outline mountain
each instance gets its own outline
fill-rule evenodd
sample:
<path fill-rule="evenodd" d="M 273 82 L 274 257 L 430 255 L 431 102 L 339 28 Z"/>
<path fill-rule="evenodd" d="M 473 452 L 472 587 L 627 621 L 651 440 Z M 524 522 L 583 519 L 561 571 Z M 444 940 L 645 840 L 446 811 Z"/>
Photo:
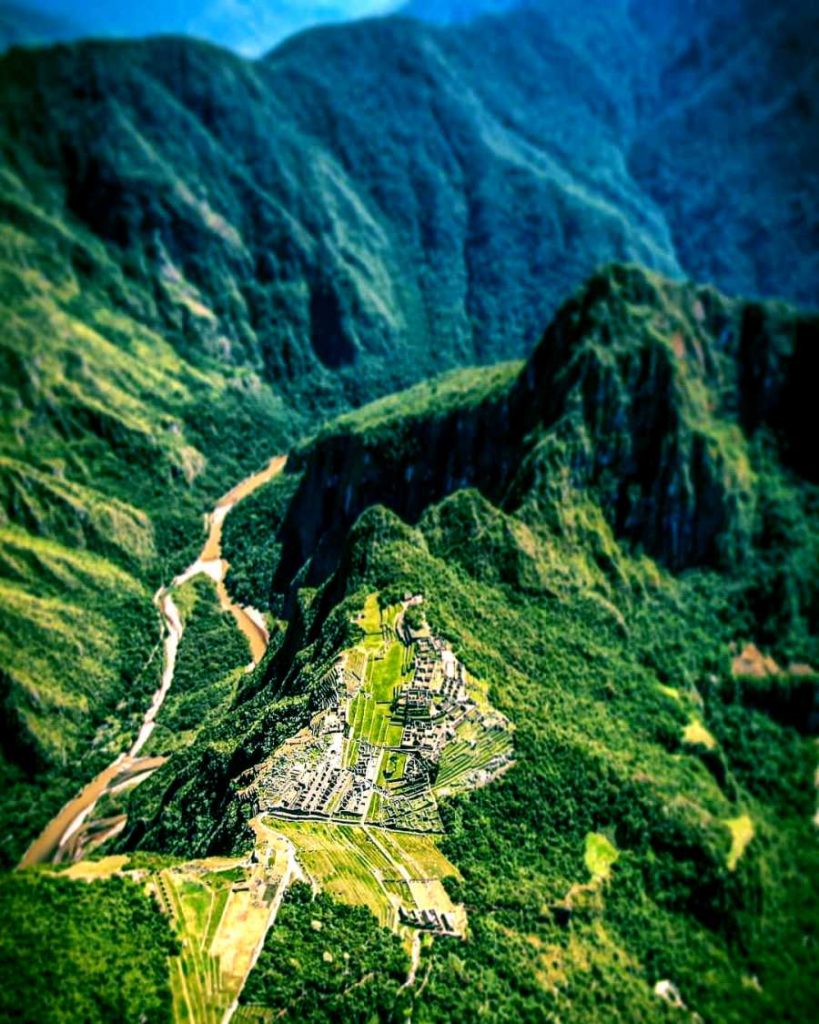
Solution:
<path fill-rule="evenodd" d="M 250 359 L 274 384 L 312 376 L 324 392 L 338 389 L 357 402 L 444 367 L 522 354 L 564 295 L 607 258 L 634 259 L 669 274 L 687 273 L 737 292 L 815 301 L 812 221 L 807 208 L 817 159 L 811 144 L 816 63 L 798 40 L 810 37 L 808 18 L 756 17 L 727 35 L 721 51 L 691 67 L 685 50 L 667 65 L 662 47 L 654 68 L 647 41 L 633 54 L 634 31 L 611 24 L 608 64 L 599 38 L 571 38 L 540 12 L 516 12 L 504 18 L 440 31 L 393 18 L 306 33 L 253 65 L 194 43 L 171 40 L 10 55 L 4 63 L 6 159 L 33 202 L 79 221 L 155 293 L 163 325 L 179 323 L 179 310 L 165 296 L 171 267 L 216 321 L 188 313 L 187 344 L 218 348 L 226 338 L 234 360 Z M 739 90 L 753 97 L 738 118 L 725 99 Z M 750 34 L 766 42 L 767 67 L 747 48 Z M 708 179 L 695 176 L 705 150 L 710 154 Z M 787 57 L 794 72 L 785 80 L 780 63 Z M 21 97 L 32 116 L 19 119 Z M 692 74 L 703 86 L 691 96 Z M 385 54 L 402 54 L 398 67 Z"/>
<path fill-rule="evenodd" d="M 819 320 L 790 306 L 730 300 L 709 287 L 678 285 L 635 267 L 614 266 L 595 276 L 561 308 L 527 363 L 457 372 L 341 417 L 300 448 L 283 474 L 243 503 L 226 523 L 229 585 L 287 620 L 264 660 L 198 734 L 125 801 L 130 823 L 121 850 L 158 851 L 184 859 L 247 850 L 267 788 L 333 725 L 334 665 L 349 683 L 365 651 L 392 651 L 396 602 L 451 650 L 490 703 L 494 734 L 510 728 L 514 763 L 499 754 L 500 773 L 453 787 L 451 774 L 481 760 L 483 719 L 474 713 L 457 755 L 445 747 L 429 784 L 440 815 L 440 851 L 450 862 L 425 871 L 451 873 L 447 897 L 466 910 L 469 940 L 437 936 L 423 946 L 409 990 L 382 931 L 376 984 L 364 960 L 341 986 L 321 965 L 341 959 L 346 938 L 322 931 L 344 903 L 383 906 L 354 865 L 375 854 L 360 821 L 272 807 L 261 820 L 288 838 L 312 879 L 337 901 L 324 903 L 295 887 L 242 997 L 254 1013 L 297 1006 L 312 1020 L 352 1019 L 359 1004 L 344 1001 L 350 983 L 379 1019 L 471 1020 L 489 999 L 494 1020 L 546 1019 L 557 1011 L 565 1021 L 676 1019 L 675 1001 L 708 1021 L 779 1020 L 811 1011 L 809 932 L 816 920 L 814 739 L 817 686 L 817 481 L 804 444 Z M 375 945 L 378 925 L 364 916 L 353 930 Z M 299 983 L 291 984 L 287 957 L 298 947 Z M 418 872 L 419 845 L 400 870 Z M 415 820 L 413 842 L 422 843 L 426 827 Z M 386 830 L 378 848 L 402 835 Z M 361 726 L 351 710 L 350 735 Z"/>
<path fill-rule="evenodd" d="M 322 417 L 450 368 L 523 355 L 564 296 L 603 260 L 631 258 L 675 276 L 691 271 L 733 290 L 815 300 L 815 231 L 811 214 L 815 74 L 807 11 L 748 8 L 754 17 L 733 22 L 706 11 L 694 27 L 615 5 L 595 23 L 572 16 L 568 7 L 522 11 L 441 30 L 399 18 L 306 32 L 256 63 L 188 39 L 93 43 L 11 52 L 0 60 L 5 404 L 2 505 L 12 553 L 3 565 L 7 649 L 3 665 L 4 753 L 14 779 L 31 781 L 31 825 L 12 810 L 6 830 L 10 860 L 86 770 L 75 758 L 105 724 L 153 648 L 150 626 L 132 627 L 136 607 L 143 625 L 150 593 L 193 545 L 187 525 L 241 475 L 289 445 Z M 115 659 L 94 658 L 90 676 L 78 634 L 119 651 Z M 44 772 L 63 788 L 38 797 Z M 739 90 L 749 98 L 740 112 L 730 98 Z"/>
<path fill-rule="evenodd" d="M 599 273 L 561 307 L 527 364 L 510 363 L 484 370 L 460 371 L 382 400 L 330 423 L 290 457 L 285 475 L 270 490 L 288 495 L 275 501 L 275 526 L 264 577 L 242 574 L 249 556 L 259 561 L 258 536 L 266 531 L 254 508 L 265 496 L 250 498 L 229 525 L 226 537 L 237 588 L 247 587 L 246 599 L 267 605 L 286 600 L 290 586 L 318 586 L 336 564 L 353 522 L 372 505 L 384 505 L 414 525 L 430 505 L 463 488 L 477 488 L 487 500 L 581 544 L 607 533 L 676 572 L 700 568 L 745 573 L 755 559 L 760 590 L 797 586 L 784 606 L 795 616 L 780 632 L 777 643 L 792 643 L 817 613 L 810 571 L 816 553 L 805 547 L 799 563 L 780 562 L 781 584 L 762 586 L 760 539 L 779 535 L 764 516 L 780 516 L 768 502 L 785 496 L 791 480 L 797 493 L 809 494 L 819 481 L 811 449 L 809 382 L 816 358 L 817 317 L 782 304 L 732 301 L 711 288 L 675 284 L 635 267 L 615 265 Z M 758 628 L 772 629 L 772 607 L 758 614 Z M 815 653 L 793 649 L 791 656 L 815 661 Z M 793 520 L 810 519 L 809 505 Z"/>
<path fill-rule="evenodd" d="M 269 456 L 268 445 L 285 444 L 300 433 L 298 413 L 284 405 L 252 370 L 231 371 L 209 359 L 187 360 L 150 323 L 151 295 L 128 278 L 102 243 L 77 224 L 53 216 L 9 188 L 0 237 L 0 306 L 7 329 L 0 345 L 2 424 L 0 435 L 0 620 L 2 624 L 0 694 L 1 853 L 3 863 L 15 863 L 33 836 L 74 790 L 126 743 L 159 679 L 160 663 L 153 656 L 160 634 L 152 594 L 183 562 L 188 547 L 195 547 L 202 508 Z"/>
<path fill-rule="evenodd" d="M 815 839 L 817 488 L 811 397 L 817 334 L 816 298 L 814 14 L 798 5 L 689 3 L 671 9 L 613 3 L 593 19 L 562 3 L 440 25 L 393 17 L 305 33 L 256 62 L 182 37 L 11 50 L 0 61 L 0 305 L 3 313 L 0 454 L 0 859 L 10 868 L 62 806 L 47 854 L 65 862 L 0 876 L 0 901 L 11 938 L 3 944 L 0 1019 L 63 1020 L 269 1020 L 294 1007 L 305 1020 L 677 1020 L 682 1009 L 712 1021 L 809 1020 L 817 909 Z M 286 469 L 250 496 L 247 474 L 287 452 Z M 224 496 L 210 523 L 203 568 L 202 514 Z M 67 804 L 89 780 L 97 803 Z M 122 758 L 147 728 L 144 758 Z M 268 652 L 258 661 L 242 624 Z"/>
<path fill-rule="evenodd" d="M 154 654 L 160 635 L 152 594 L 183 562 L 188 548 L 197 546 L 202 508 L 268 456 L 268 445 L 284 444 L 298 433 L 298 418 L 251 372 L 228 374 L 216 367 L 192 366 L 158 334 L 112 306 L 110 286 L 124 303 L 146 304 L 147 296 L 125 282 L 98 245 L 29 208 L 28 234 L 5 224 L 2 235 L 0 306 L 7 326 L 1 350 L 3 431 L 0 437 L 0 535 L 2 541 L 0 715 L 2 858 L 12 864 L 59 806 L 127 741 L 158 682 L 161 667 Z M 99 286 L 79 285 L 74 267 L 95 266 Z"/>
<path fill-rule="evenodd" d="M 286 37 L 317 24 L 336 23 L 387 12 L 397 5 L 389 0 L 341 0 L 337 2 L 312 4 L 293 0 L 175 0 L 158 3 L 153 0 L 137 5 L 107 0 L 85 0 L 81 21 L 76 18 L 77 6 L 73 0 L 24 0 L 20 3 L 4 4 L 0 9 L 1 47 L 73 40 L 86 36 L 93 37 L 135 38 L 163 34 L 180 34 L 213 42 L 252 57 L 262 55 Z"/>
<path fill-rule="evenodd" d="M 67 39 L 76 38 L 88 33 L 86 29 L 75 20 L 73 10 L 70 18 L 31 8 L 22 3 L 4 3 L 0 4 L 0 50 L 4 50 L 11 46 L 28 45 L 40 45 Z"/>

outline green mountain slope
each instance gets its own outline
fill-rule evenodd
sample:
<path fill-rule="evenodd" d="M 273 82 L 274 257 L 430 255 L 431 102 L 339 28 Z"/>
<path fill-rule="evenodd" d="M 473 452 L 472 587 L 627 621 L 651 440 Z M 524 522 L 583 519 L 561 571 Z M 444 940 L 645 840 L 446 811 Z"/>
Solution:
<path fill-rule="evenodd" d="M 789 54 L 798 84 L 783 91 L 775 61 L 756 68 L 747 115 L 754 128 L 740 155 L 725 146 L 740 135 L 734 112 L 726 132 L 723 99 L 747 73 L 745 29 L 726 30 L 724 18 L 701 18 L 708 45 L 693 66 L 705 86 L 691 91 L 692 59 L 678 25 L 646 24 L 614 7 L 594 32 L 558 7 L 443 30 L 396 18 L 307 33 L 254 63 L 192 41 L 169 39 L 10 51 L 0 61 L 2 388 L 4 426 L 0 440 L 0 494 L 7 535 L 2 606 L 8 644 L 2 680 L 4 754 L 13 776 L 33 784 L 25 816 L 10 811 L 5 858 L 11 861 L 58 795 L 38 794 L 44 773 L 67 788 L 89 775 L 76 759 L 91 748 L 93 763 L 120 744 L 119 730 L 99 732 L 125 694 L 136 709 L 156 680 L 150 596 L 192 540 L 189 526 L 215 494 L 327 415 L 448 368 L 520 355 L 569 289 L 606 257 L 632 257 L 673 274 L 689 269 L 753 290 L 812 297 L 815 279 L 804 199 L 816 157 L 810 145 L 814 65 L 792 38 L 800 22 L 754 12 L 750 25 Z M 316 579 L 328 570 L 348 524 L 373 495 L 351 500 L 316 556 L 302 536 L 287 535 L 284 567 L 257 552 L 255 573 L 281 594 L 274 606 L 289 607 L 289 578 L 310 555 Z M 719 173 L 693 187 L 691 161 L 704 145 L 723 147 Z M 742 517 L 740 478 L 727 507 L 708 507 L 709 531 Z M 456 456 L 441 494 L 489 469 Z M 686 425 L 679 442 L 728 450 L 732 441 Z M 687 522 L 678 559 L 712 552 Z M 687 496 L 720 501 L 706 477 Z M 639 526 L 651 551 L 659 544 L 656 521 Z M 801 258 L 784 262 L 777 247 L 785 234 Z M 703 244 L 702 227 L 719 223 L 719 244 Z M 766 158 L 766 139 L 775 142 L 776 165 Z M 303 532 L 320 510 L 303 509 Z M 780 585 L 772 562 L 769 587 Z"/>
<path fill-rule="evenodd" d="M 0 998 L 1 1020 L 85 1021 L 100 1024 L 117 1019 L 171 1022 L 171 1002 L 166 960 L 178 947 L 157 907 L 133 881 L 120 878 L 98 879 L 92 884 L 32 873 L 4 875 L 0 883 L 0 904 L 5 922 L 14 921 L 15 929 L 4 928 L 0 941 L 3 983 Z M 42 950 L 42 957 L 21 956 L 21 951 Z M 59 922 L 59 932 L 55 935 L 53 922 Z"/>
<path fill-rule="evenodd" d="M 0 435 L 0 616 L 3 636 L 1 685 L 2 860 L 13 864 L 39 828 L 67 797 L 124 747 L 160 678 L 159 622 L 150 597 L 198 544 L 196 528 L 203 508 L 268 455 L 268 445 L 283 445 L 298 432 L 298 420 L 251 370 L 231 372 L 202 356 L 193 364 L 166 342 L 145 314 L 149 299 L 88 231 L 33 207 L 16 179 L 0 241 L 0 306 L 5 327 L 1 343 L 3 431 Z"/>
<path fill-rule="evenodd" d="M 288 592 L 291 582 L 316 584 L 331 570 L 350 525 L 370 504 L 383 503 L 414 523 L 429 503 L 465 486 L 476 486 L 492 502 L 570 539 L 596 543 L 602 527 L 674 569 L 703 565 L 745 571 L 759 554 L 758 538 L 779 539 L 783 521 L 797 522 L 812 507 L 816 470 L 810 451 L 810 373 L 815 360 L 816 316 L 777 304 L 746 303 L 725 298 L 712 289 L 676 285 L 634 267 L 614 267 L 593 277 L 558 313 L 522 372 L 515 365 L 445 377 L 338 419 L 295 453 L 270 495 L 256 495 L 229 525 L 225 542 L 242 584 L 245 522 L 253 521 L 257 536 L 265 523 L 258 511 L 268 502 L 273 513 L 272 555 L 281 559 L 267 577 L 269 590 L 249 589 L 248 596 L 260 602 Z M 816 612 L 810 596 L 811 548 L 806 540 L 799 572 L 782 571 L 803 596 L 781 605 L 808 617 Z M 277 514 L 275 494 L 286 489 L 288 504 Z M 770 571 L 783 553 L 771 554 Z"/>
<path fill-rule="evenodd" d="M 106 254 L 147 293 L 142 313 L 182 352 L 205 351 L 233 365 L 249 365 L 308 405 L 366 400 L 448 367 L 521 355 L 565 296 L 606 259 L 637 260 L 669 274 L 689 273 L 732 290 L 815 300 L 811 221 L 804 215 L 817 160 L 812 135 L 816 64 L 798 41 L 810 37 L 810 19 L 794 5 L 775 15 L 751 4 L 745 18 L 724 18 L 705 6 L 688 27 L 645 25 L 643 15 L 615 4 L 602 21 L 579 19 L 561 5 L 442 29 L 393 17 L 304 33 L 255 63 L 192 41 L 167 39 L 121 44 L 84 44 L 5 56 L 0 67 L 0 139 L 16 194 L 61 220 L 83 224 L 106 244 Z M 728 102 L 738 92 L 751 98 L 739 114 Z M 748 46 L 750 38 L 766 41 L 765 56 Z M 787 59 L 794 83 L 780 73 Z"/>
<path fill-rule="evenodd" d="M 271 763 L 323 707 L 329 672 L 363 643 L 354 622 L 378 594 L 382 618 L 408 594 L 422 594 L 425 620 L 514 727 L 515 765 L 481 790 L 438 800 L 443 832 L 432 884 L 466 910 L 470 938 L 417 943 L 414 982 L 402 988 L 403 960 L 389 934 L 363 936 L 348 979 L 386 1019 L 411 1003 L 415 1020 L 674 1019 L 672 983 L 705 1020 L 807 1019 L 816 914 L 812 727 L 816 701 L 817 475 L 811 443 L 817 317 L 781 303 L 737 300 L 628 266 L 601 271 L 555 313 L 561 299 L 605 258 L 637 259 L 676 278 L 690 272 L 737 290 L 816 301 L 815 238 L 810 214 L 816 86 L 809 11 L 755 5 L 680 21 L 615 4 L 598 23 L 528 11 L 444 30 L 396 19 L 306 34 L 255 63 L 185 39 L 12 51 L 0 60 L 0 403 L 0 862 L 11 867 L 53 812 L 128 744 L 161 674 L 160 626 L 151 595 L 198 552 L 200 516 L 229 486 L 332 414 L 444 370 L 522 356 L 545 321 L 552 324 L 528 361 L 449 373 L 340 417 L 299 445 L 283 475 L 233 512 L 224 529 L 231 591 L 269 614 L 270 654 L 247 675 L 244 645 L 208 587 L 191 589 L 178 681 L 152 742 L 170 760 L 136 790 L 106 799 L 107 812 L 129 814 L 119 845 L 183 858 L 251 849 L 246 776 Z M 304 969 L 338 1002 L 301 1007 L 316 1016 L 349 1000 L 328 969 L 367 916 L 341 910 L 322 950 L 311 920 L 333 919 L 335 904 L 295 889 L 247 991 L 264 1013 L 279 1011 L 282 936 L 304 945 Z M 169 1004 L 156 967 L 170 947 L 164 925 L 145 917 L 150 991 L 127 990 L 127 1005 L 162 1018 Z M 347 837 L 329 848 L 358 884 L 368 855 L 397 895 L 404 860 Z M 56 907 L 80 946 L 87 942 L 60 889 L 46 882 L 32 900 Z M 88 897 L 113 919 L 102 946 L 122 934 L 117 887 Z M 60 968 L 95 985 L 103 952 L 93 945 L 85 962 L 61 959 Z M 19 917 L 36 887 L 22 884 L 7 896 Z M 35 954 L 50 938 L 34 921 L 25 924 Z M 389 794 L 398 767 L 393 757 L 375 779 Z M 382 987 L 368 967 L 381 954 L 392 964 Z M 481 743 L 458 737 L 451 763 Z M 173 970 L 202 969 L 197 948 Z M 754 655 L 753 640 L 782 667 Z"/>
<path fill-rule="evenodd" d="M 760 306 L 727 299 L 710 289 L 675 285 L 635 268 L 615 267 L 595 277 L 561 309 L 527 365 L 456 374 L 350 414 L 329 426 L 290 461 L 291 469 L 237 510 L 224 536 L 233 571 L 257 604 L 286 612 L 288 624 L 258 668 L 198 736 L 129 797 L 126 845 L 188 857 L 248 847 L 247 819 L 256 812 L 247 779 L 307 726 L 327 701 L 327 676 L 341 653 L 360 641 L 373 592 L 383 613 L 400 595 L 419 594 L 432 634 L 447 641 L 472 677 L 486 681 L 490 702 L 513 724 L 514 765 L 481 789 L 440 799 L 443 851 L 459 874 L 447 892 L 467 909 L 468 936 L 421 943 L 414 984 L 401 988 L 386 977 L 373 999 L 383 1020 L 411 1004 L 413 1019 L 574 1020 L 674 1020 L 678 996 L 690 1012 L 712 1021 L 787 1020 L 810 1014 L 812 941 L 817 915 L 813 720 L 817 689 L 816 612 L 817 508 L 813 463 L 804 457 L 805 362 L 815 350 L 816 318 L 781 305 Z M 275 1007 L 284 935 L 304 949 L 299 961 L 332 1006 L 338 990 L 319 965 L 300 902 L 307 896 L 294 890 L 294 902 L 247 987 L 248 1014 Z M 749 640 L 764 645 L 783 667 L 742 655 Z M 322 946 L 323 964 L 344 959 L 330 932 Z M 270 541 L 247 559 L 249 527 Z M 303 1003 L 296 1003 L 315 1020 L 330 1019 L 312 997 Z M 361 903 L 357 890 L 335 887 L 335 897 Z M 288 821 L 289 836 L 307 824 Z"/>

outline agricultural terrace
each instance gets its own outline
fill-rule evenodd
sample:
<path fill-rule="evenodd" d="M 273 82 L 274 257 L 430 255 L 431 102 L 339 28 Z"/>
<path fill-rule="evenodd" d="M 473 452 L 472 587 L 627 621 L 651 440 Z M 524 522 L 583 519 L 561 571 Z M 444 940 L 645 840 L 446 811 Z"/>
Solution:
<path fill-rule="evenodd" d="M 88 883 L 122 874 L 144 884 L 171 922 L 182 949 L 168 961 L 174 1024 L 220 1024 L 242 989 L 275 917 L 285 889 L 301 874 L 295 862 L 292 846 L 282 835 L 268 831 L 262 822 L 254 821 L 257 841 L 252 852 L 245 858 L 214 857 L 190 862 L 175 862 L 167 858 L 148 858 L 147 865 L 132 866 L 129 854 L 79 861 L 59 873 L 65 877 Z"/>
<path fill-rule="evenodd" d="M 420 610 L 422 596 L 408 597 L 401 603 L 382 606 L 373 592 L 353 620 L 362 632 L 357 644 L 344 651 L 319 683 L 318 707 L 308 727 L 281 744 L 268 759 L 244 775 L 242 793 L 253 810 L 294 843 L 300 862 L 321 886 L 348 902 L 369 906 L 379 920 L 394 927 L 400 922 L 449 932 L 461 930 L 458 911 L 447 898 L 440 880 L 455 871 L 434 845 L 434 834 L 442 832 L 438 798 L 489 783 L 512 763 L 512 725 L 489 704 L 486 685 L 472 678 L 443 639 L 432 635 Z"/>
<path fill-rule="evenodd" d="M 292 878 L 292 858 L 288 845 L 278 837 L 257 845 L 249 861 L 232 858 L 213 858 L 166 867 L 153 873 L 149 882 L 162 908 L 171 918 L 182 945 L 181 954 L 171 960 L 170 971 L 174 1018 L 176 1024 L 220 1024 L 228 1008 L 238 996 L 275 915 L 281 896 Z"/>
<path fill-rule="evenodd" d="M 314 883 L 336 899 L 349 904 L 366 906 L 383 926 L 396 929 L 402 924 L 414 923 L 429 930 L 461 935 L 465 933 L 466 917 L 462 907 L 454 905 L 441 882 L 446 877 L 458 877 L 458 872 L 439 849 L 437 838 L 431 834 L 417 835 L 380 829 L 311 821 L 268 819 L 267 824 L 292 843 L 299 864 Z"/>
<path fill-rule="evenodd" d="M 343 653 L 321 682 L 320 706 L 309 726 L 280 746 L 271 757 L 251 772 L 243 793 L 255 803 L 254 811 L 291 819 L 324 820 L 357 825 L 371 824 L 418 833 L 442 830 L 436 797 L 484 785 L 510 764 L 512 753 L 511 724 L 489 705 L 485 687 L 471 677 L 444 641 L 431 635 L 425 626 L 413 629 L 404 623 L 406 609 L 421 602 L 420 596 L 381 609 L 377 594 L 370 594 L 354 620 L 363 633 L 359 642 Z"/>

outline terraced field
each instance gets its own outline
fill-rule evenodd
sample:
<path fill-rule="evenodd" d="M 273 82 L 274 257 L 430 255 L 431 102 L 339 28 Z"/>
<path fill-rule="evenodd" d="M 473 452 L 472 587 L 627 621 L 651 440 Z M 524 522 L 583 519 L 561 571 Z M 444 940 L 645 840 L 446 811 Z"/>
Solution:
<path fill-rule="evenodd" d="M 461 930 L 465 929 L 466 920 L 464 910 L 452 903 L 442 884 L 443 878 L 459 876 L 457 870 L 440 851 L 435 837 L 394 832 L 388 830 L 321 822 L 268 819 L 266 824 L 293 844 L 299 864 L 315 883 L 334 897 L 344 902 L 368 907 L 382 925 L 393 928 L 399 927 L 399 906 L 421 910 L 430 909 L 453 915 Z"/>
<path fill-rule="evenodd" d="M 362 681 L 361 689 L 348 705 L 349 743 L 364 740 L 375 746 L 397 746 L 401 741 L 402 728 L 391 720 L 391 703 L 397 689 L 412 678 L 412 649 L 398 641 L 395 630 L 395 622 L 401 611 L 401 605 L 391 606 L 380 613 L 376 595 L 369 595 L 357 624 L 367 631 L 360 643 L 345 654 L 345 668 Z"/>
<path fill-rule="evenodd" d="M 214 858 L 166 867 L 154 873 L 149 882 L 163 909 L 171 918 L 182 944 L 182 952 L 169 963 L 175 1024 L 220 1024 L 226 1012 L 240 992 L 274 916 L 278 898 L 291 879 L 289 849 L 285 841 L 267 837 L 257 848 L 254 862 L 232 858 Z"/>
<path fill-rule="evenodd" d="M 439 795 L 447 795 L 475 787 L 474 776 L 486 766 L 491 765 L 494 759 L 509 755 L 511 748 L 511 738 L 508 731 L 476 729 L 468 722 L 458 728 L 455 740 L 446 746 L 442 752 L 439 770 L 433 790 Z"/>
<path fill-rule="evenodd" d="M 396 872 L 395 866 L 370 839 L 367 830 L 359 827 L 311 821 L 283 821 L 271 819 L 266 823 L 293 843 L 298 861 L 308 875 L 327 892 L 345 902 L 367 906 L 383 925 L 393 927 L 397 922 L 397 909 L 383 885 L 383 878 Z"/>
<path fill-rule="evenodd" d="M 163 908 L 172 919 L 183 944 L 182 953 L 171 961 L 171 982 L 175 1022 L 219 1022 L 233 997 L 223 983 L 218 959 L 210 953 L 211 943 L 220 923 L 233 883 L 232 878 L 215 871 L 198 876 L 187 872 L 195 869 L 167 869 L 159 872 L 154 881 L 156 893 Z"/>

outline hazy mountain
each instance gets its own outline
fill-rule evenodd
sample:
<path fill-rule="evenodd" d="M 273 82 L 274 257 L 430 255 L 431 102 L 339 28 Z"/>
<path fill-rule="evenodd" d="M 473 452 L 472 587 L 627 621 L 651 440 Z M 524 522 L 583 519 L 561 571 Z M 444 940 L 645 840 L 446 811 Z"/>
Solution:
<path fill-rule="evenodd" d="M 392 19 L 306 33 L 254 65 L 197 44 L 172 40 L 14 56 L 5 61 L 5 154 L 31 201 L 81 221 L 151 288 L 161 320 L 179 320 L 166 286 L 171 267 L 210 316 L 192 316 L 185 345 L 230 344 L 233 361 L 250 360 L 276 382 L 312 374 L 326 386 L 361 398 L 451 364 L 522 353 L 563 296 L 599 263 L 611 258 L 634 259 L 673 274 L 692 273 L 735 291 L 815 300 L 815 227 L 809 204 L 818 161 L 813 139 L 816 63 L 798 28 L 773 11 L 764 21 L 739 26 L 713 58 L 692 48 L 655 67 L 646 47 L 629 60 L 630 42 L 611 30 L 607 64 L 601 60 L 602 37 L 568 40 L 541 14 L 527 13 L 442 31 Z M 752 98 L 738 114 L 728 100 L 737 90 Z M 23 96 L 37 123 L 18 114 Z"/>
<path fill-rule="evenodd" d="M 23 0 L 2 7 L 0 46 L 76 39 L 84 36 L 130 38 L 164 34 L 184 34 L 213 42 L 249 56 L 259 56 L 288 36 L 317 24 L 335 23 L 387 12 L 397 5 L 389 0 L 332 0 L 326 3 L 311 3 L 298 0 L 166 0 L 160 4 L 152 0 L 139 4 L 113 0 L 86 0 L 79 16 L 75 0 Z"/>
<path fill-rule="evenodd" d="M 40 45 L 62 40 L 77 38 L 88 33 L 81 20 L 75 19 L 73 10 L 70 17 L 27 6 L 23 3 L 0 3 L 0 51 L 14 45 Z"/>

